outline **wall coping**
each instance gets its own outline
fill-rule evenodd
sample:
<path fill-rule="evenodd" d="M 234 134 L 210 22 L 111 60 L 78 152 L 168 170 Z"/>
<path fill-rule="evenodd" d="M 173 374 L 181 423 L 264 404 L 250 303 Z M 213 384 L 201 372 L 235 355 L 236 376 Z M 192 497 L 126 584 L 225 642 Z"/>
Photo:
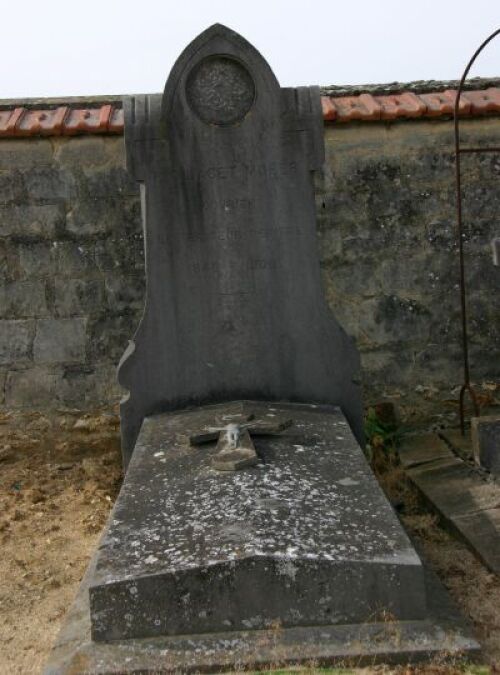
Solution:
<path fill-rule="evenodd" d="M 329 123 L 367 122 L 438 118 L 451 118 L 456 96 L 457 81 L 432 81 L 346 86 L 333 85 L 321 88 L 323 117 Z M 122 97 L 118 95 L 56 98 L 0 99 L 0 137 L 12 138 L 42 136 L 66 136 L 88 134 L 122 134 L 124 127 Z M 475 117 L 500 113 L 500 78 L 474 78 L 466 82 L 460 101 L 460 114 L 465 117 Z"/>

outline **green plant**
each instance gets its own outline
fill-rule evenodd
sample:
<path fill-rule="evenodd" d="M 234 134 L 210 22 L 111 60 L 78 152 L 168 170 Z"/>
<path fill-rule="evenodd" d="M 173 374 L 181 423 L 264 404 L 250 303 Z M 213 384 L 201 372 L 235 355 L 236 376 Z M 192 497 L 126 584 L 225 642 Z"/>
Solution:
<path fill-rule="evenodd" d="M 372 462 L 377 454 L 382 454 L 388 459 L 395 457 L 397 453 L 397 448 L 400 440 L 405 430 L 398 423 L 393 413 L 387 415 L 387 411 L 384 407 L 378 406 L 369 407 L 365 417 L 364 428 L 365 436 L 367 441 L 366 448 L 366 452 L 368 459 Z"/>

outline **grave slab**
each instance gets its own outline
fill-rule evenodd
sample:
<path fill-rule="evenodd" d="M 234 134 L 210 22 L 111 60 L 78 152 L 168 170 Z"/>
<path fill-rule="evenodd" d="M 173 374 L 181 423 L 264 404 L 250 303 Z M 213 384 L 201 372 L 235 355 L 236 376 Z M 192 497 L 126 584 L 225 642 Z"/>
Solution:
<path fill-rule="evenodd" d="M 409 448 L 410 456 L 426 456 L 426 462 L 415 465 L 402 462 L 408 477 L 431 507 L 438 513 L 444 525 L 456 536 L 462 540 L 483 563 L 487 568 L 496 573 L 500 573 L 500 520 L 498 512 L 498 506 L 500 502 L 500 487 L 497 482 L 488 479 L 478 468 L 450 453 L 448 457 L 443 457 L 439 446 L 429 445 L 427 437 L 421 438 L 422 446 L 426 449 L 423 453 L 418 453 L 418 437 L 414 438 Z M 448 439 L 454 435 L 447 430 L 443 435 Z M 405 442 L 401 452 L 403 458 L 406 453 Z M 435 459 L 428 450 L 434 447 Z"/>
<path fill-rule="evenodd" d="M 327 406 L 254 402 L 236 402 L 146 418 L 123 486 L 98 549 L 46 667 L 46 675 L 77 673 L 121 673 L 220 672 L 228 669 L 314 663 L 334 663 L 414 662 L 435 655 L 475 655 L 479 648 L 468 627 L 457 615 L 440 583 L 425 569 L 378 485 L 340 410 Z M 218 446 L 191 446 L 189 438 L 203 430 L 253 413 L 259 418 L 290 417 L 294 423 L 278 436 L 253 438 L 260 465 L 233 472 L 215 470 L 211 461 Z"/>
<path fill-rule="evenodd" d="M 267 628 L 279 622 L 282 626 L 370 622 L 385 612 L 401 620 L 422 619 L 426 613 L 423 574 L 421 562 L 377 483 L 342 413 L 333 407 L 247 402 L 216 405 L 178 413 L 166 413 L 145 419 L 105 540 L 101 543 L 90 596 L 94 641 Z M 219 472 L 212 467 L 217 445 L 191 446 L 189 437 L 224 422 L 245 419 L 250 413 L 263 420 L 289 416 L 294 423 L 279 436 L 256 436 L 253 440 L 260 459 L 259 465 L 233 472 Z"/>

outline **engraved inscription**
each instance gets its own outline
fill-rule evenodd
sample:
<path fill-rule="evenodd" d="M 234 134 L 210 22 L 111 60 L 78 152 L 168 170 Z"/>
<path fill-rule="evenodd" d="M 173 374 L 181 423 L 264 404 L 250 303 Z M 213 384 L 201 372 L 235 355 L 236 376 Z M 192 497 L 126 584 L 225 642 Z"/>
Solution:
<path fill-rule="evenodd" d="M 191 241 L 200 241 L 213 239 L 220 241 L 236 242 L 256 238 L 254 237 L 269 238 L 272 236 L 285 237 L 299 237 L 304 235 L 305 231 L 297 226 L 284 226 L 280 227 L 266 226 L 251 227 L 231 226 L 219 225 L 221 226 L 211 226 L 202 231 L 189 233 L 187 238 Z"/>
<path fill-rule="evenodd" d="M 257 274 L 267 270 L 276 270 L 281 266 L 279 262 L 275 260 L 251 259 L 246 261 L 236 260 L 227 260 L 222 267 L 218 261 L 205 261 L 201 263 L 196 263 L 192 265 L 192 269 L 193 277 L 199 277 L 205 281 L 210 280 L 214 282 L 218 287 L 217 293 L 221 295 L 250 294 L 255 292 L 254 282 Z"/>
<path fill-rule="evenodd" d="M 224 212 L 228 213 L 235 212 L 250 212 L 253 210 L 255 203 L 253 199 L 245 198 L 227 198 L 229 199 L 224 199 L 222 205 Z"/>
<path fill-rule="evenodd" d="M 206 58 L 194 67 L 187 78 L 186 89 L 186 95 L 190 106 L 197 116 L 205 123 L 219 125 L 231 125 L 242 121 L 253 105 L 255 98 L 255 87 L 253 79 L 249 72 L 242 63 L 231 57 L 219 55 Z"/>
<path fill-rule="evenodd" d="M 263 177 L 269 179 L 274 179 L 284 177 L 290 177 L 296 174 L 297 170 L 297 166 L 296 162 L 289 162 L 285 163 L 273 162 L 265 164 L 249 163 L 242 162 L 229 165 L 217 166 L 211 166 L 201 171 L 201 177 L 212 180 L 224 180 L 238 178 L 242 178 Z"/>

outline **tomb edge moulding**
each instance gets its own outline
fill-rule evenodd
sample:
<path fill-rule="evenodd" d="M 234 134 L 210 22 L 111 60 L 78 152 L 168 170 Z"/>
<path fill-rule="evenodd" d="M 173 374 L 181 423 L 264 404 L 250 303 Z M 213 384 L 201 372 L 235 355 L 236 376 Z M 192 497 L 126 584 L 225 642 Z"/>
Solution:
<path fill-rule="evenodd" d="M 244 38 L 218 23 L 200 34 L 182 53 L 170 73 L 163 95 L 134 96 L 124 99 L 127 168 L 140 184 L 146 260 L 146 302 L 141 322 L 119 365 L 119 382 L 130 392 L 121 403 L 122 453 L 127 466 L 145 416 L 197 405 L 243 399 L 333 404 L 341 407 L 359 442 L 363 444 L 360 363 L 355 344 L 334 318 L 324 298 L 317 245 L 313 174 L 324 162 L 323 129 L 320 94 L 317 87 L 281 88 L 267 62 Z"/>

